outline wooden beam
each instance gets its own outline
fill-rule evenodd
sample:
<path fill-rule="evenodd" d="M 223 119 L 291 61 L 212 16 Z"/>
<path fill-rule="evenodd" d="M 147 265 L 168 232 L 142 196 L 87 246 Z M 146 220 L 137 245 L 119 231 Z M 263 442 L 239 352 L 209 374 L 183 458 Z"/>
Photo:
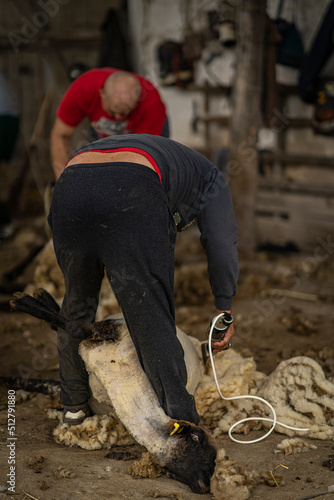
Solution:
<path fill-rule="evenodd" d="M 219 86 L 207 85 L 201 85 L 189 84 L 184 90 L 190 91 L 194 91 L 205 92 L 214 95 L 230 95 L 233 87 L 226 85 Z M 278 84 L 277 87 L 278 93 L 284 96 L 298 96 L 298 86 L 294 85 Z"/>
<path fill-rule="evenodd" d="M 239 227 L 239 236 L 238 245 L 240 249 L 251 251 L 256 249 L 256 235 L 254 211 L 258 176 L 258 152 L 256 146 L 258 132 L 262 125 L 262 111 L 263 79 L 266 15 L 266 0 L 240 0 L 236 11 L 237 31 L 239 35 L 236 47 L 236 67 L 235 82 L 232 93 L 233 111 L 230 121 L 230 184 L 237 223 Z"/>
<path fill-rule="evenodd" d="M 334 158 L 326 156 L 305 155 L 288 153 L 284 152 L 274 152 L 263 151 L 259 152 L 262 162 L 270 164 L 274 162 L 278 162 L 284 165 L 298 165 L 319 166 L 333 168 L 334 166 Z"/>
<path fill-rule="evenodd" d="M 20 45 L 20 51 L 43 51 L 51 49 L 63 49 L 84 48 L 90 50 L 95 50 L 100 47 L 101 39 L 98 37 L 88 37 L 58 38 L 38 36 L 38 37 L 31 39 L 26 43 Z M 0 38 L 0 51 L 14 51 L 10 41 L 7 37 L 2 35 Z"/>
<path fill-rule="evenodd" d="M 303 194 L 308 194 L 317 195 L 323 197 L 330 196 L 334 198 L 334 182 L 332 186 L 323 184 L 321 185 L 310 184 L 302 182 L 298 182 L 286 179 L 281 179 L 277 180 L 268 178 L 264 178 L 260 177 L 258 183 L 258 193 L 265 191 L 278 191 L 276 190 L 287 192 Z"/>
<path fill-rule="evenodd" d="M 283 117 L 287 124 L 285 128 L 299 128 L 297 129 L 306 128 L 311 128 L 314 120 L 307 118 L 297 118 Z M 204 114 L 198 117 L 198 121 L 206 123 L 216 123 L 222 126 L 229 126 L 230 116 L 214 115 Z"/>
<path fill-rule="evenodd" d="M 210 123 L 216 123 L 222 126 L 223 126 L 227 127 L 229 124 L 229 118 L 228 116 L 214 115 L 205 114 L 200 116 L 199 115 L 198 120 L 199 122 Z"/>

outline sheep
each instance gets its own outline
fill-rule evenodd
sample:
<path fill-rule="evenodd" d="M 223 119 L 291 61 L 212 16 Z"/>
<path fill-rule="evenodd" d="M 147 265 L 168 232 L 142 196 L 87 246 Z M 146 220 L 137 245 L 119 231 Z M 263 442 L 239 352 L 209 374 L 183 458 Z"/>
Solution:
<path fill-rule="evenodd" d="M 320 439 L 334 439 L 334 408 L 333 403 L 334 381 L 326 378 L 319 364 L 310 358 L 300 356 L 281 362 L 270 376 L 257 371 L 253 358 L 244 358 L 232 349 L 215 356 L 215 366 L 222 393 L 228 397 L 246 394 L 262 396 L 274 406 L 279 420 L 292 426 L 309 428 L 308 432 L 299 432 L 276 425 L 276 430 L 282 434 Z M 95 422 L 86 419 L 85 426 L 94 425 L 93 437 L 89 436 L 88 449 L 126 443 L 128 438 L 118 422 L 116 409 L 113 405 L 113 391 L 108 387 L 110 378 L 101 373 L 99 378 L 94 370 L 98 358 L 96 348 L 115 353 L 121 344 L 129 364 L 131 360 L 131 352 L 126 352 L 129 338 L 121 315 L 112 317 L 109 321 L 91 324 L 81 324 L 70 322 L 56 315 L 55 327 L 61 320 L 62 328 L 70 329 L 73 335 L 81 335 L 84 329 L 90 338 L 82 342 L 81 354 L 92 368 L 89 379 L 92 393 L 90 404 L 95 413 L 104 415 L 91 417 Z M 217 438 L 226 434 L 230 426 L 241 418 L 249 416 L 268 416 L 266 409 L 262 404 L 254 400 L 224 401 L 220 399 L 213 379 L 211 366 L 207 364 L 205 373 L 201 358 L 201 342 L 178 331 L 180 341 L 184 335 L 187 371 L 189 376 L 188 390 L 194 394 L 201 423 L 214 429 L 213 436 Z M 188 429 L 188 437 L 185 433 L 169 435 L 165 428 L 174 424 L 160 409 L 156 418 L 161 422 L 162 433 L 157 428 L 148 433 L 146 427 L 142 436 L 136 427 L 136 439 L 149 450 L 154 450 L 156 462 L 165 463 L 171 477 L 186 482 L 199 461 L 203 467 L 208 478 L 212 469 L 202 463 L 206 460 L 205 450 L 197 450 L 190 437 L 193 429 Z M 212 447 L 209 461 L 214 471 L 211 477 L 211 492 L 216 500 L 228 498 L 248 498 L 256 482 L 255 476 L 244 490 L 238 482 L 240 468 L 224 456 L 224 450 L 218 452 L 215 468 Z M 58 441 L 69 445 L 80 444 L 81 436 L 75 435 L 74 428 L 65 424 L 57 427 L 56 432 Z M 290 453 L 307 449 L 300 439 L 282 441 L 275 452 Z M 32 313 L 37 306 L 30 303 L 31 297 L 26 297 L 23 301 L 18 294 L 13 308 Z M 251 429 L 266 427 L 272 424 L 260 421 L 241 424 L 234 432 L 248 433 Z M 196 457 L 185 461 L 181 458 L 178 463 L 178 454 L 188 439 Z M 39 303 L 37 316 L 52 322 L 54 318 L 50 316 L 51 302 L 46 309 L 43 304 Z M 42 392 L 55 390 L 54 380 L 39 384 Z M 129 435 L 134 436 L 130 415 L 127 421 Z M 161 448 L 160 459 L 158 445 L 161 441 L 161 436 L 165 438 L 165 448 Z M 43 293 L 37 296 L 39 300 L 46 300 L 47 295 Z M 196 430 L 194 440 L 202 439 Z M 148 426 L 148 422 L 144 419 L 139 425 Z M 210 443 L 211 439 L 204 434 L 206 442 Z M 124 410 L 120 401 L 118 411 Z M 33 386 L 29 382 L 27 390 Z M 313 449 L 315 445 L 307 445 Z"/>
<path fill-rule="evenodd" d="M 13 309 L 25 312 L 49 322 L 53 328 L 59 327 L 75 338 L 86 338 L 80 342 L 79 352 L 83 359 L 90 377 L 91 387 L 96 402 L 110 405 L 131 436 L 140 444 L 144 446 L 154 458 L 158 465 L 165 468 L 169 477 L 187 484 L 194 493 L 207 493 L 210 488 L 210 480 L 214 471 L 217 447 L 213 437 L 203 428 L 186 421 L 171 419 L 160 406 L 156 395 L 146 375 L 142 369 L 129 333 L 122 318 L 110 318 L 103 321 L 93 323 L 73 321 L 62 316 L 59 312 L 59 306 L 45 290 L 41 289 L 32 297 L 24 293 L 16 293 L 11 303 Z M 188 389 L 194 393 L 200 376 L 199 360 L 196 350 L 183 332 L 178 329 L 178 335 L 186 353 L 185 358 L 188 374 Z"/>

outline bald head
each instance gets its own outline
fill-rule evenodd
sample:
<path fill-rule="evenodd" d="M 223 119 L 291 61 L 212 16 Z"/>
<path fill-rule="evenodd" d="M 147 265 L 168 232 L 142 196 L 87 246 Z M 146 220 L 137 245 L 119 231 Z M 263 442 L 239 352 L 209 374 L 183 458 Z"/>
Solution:
<path fill-rule="evenodd" d="M 136 77 L 130 74 L 123 72 L 116 72 L 108 77 L 104 85 L 103 89 L 100 90 L 101 102 L 103 109 L 114 118 L 119 119 L 123 119 L 127 117 L 136 106 L 140 97 L 141 89 L 140 83 Z"/>

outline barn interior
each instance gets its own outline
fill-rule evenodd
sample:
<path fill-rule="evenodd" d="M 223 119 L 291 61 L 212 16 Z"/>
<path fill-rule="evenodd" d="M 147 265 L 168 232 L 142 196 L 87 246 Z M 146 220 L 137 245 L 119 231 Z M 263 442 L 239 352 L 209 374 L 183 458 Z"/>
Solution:
<path fill-rule="evenodd" d="M 97 0 L 1 0 L 0 5 L 0 71 L 10 89 L 19 116 L 19 128 L 12 154 L 0 164 L 1 225 L 0 230 L 0 376 L 59 379 L 55 333 L 41 320 L 10 310 L 9 302 L 15 292 L 33 293 L 42 286 L 60 303 L 64 294 L 63 278 L 55 258 L 45 212 L 54 178 L 50 158 L 50 136 L 58 107 L 67 89 L 81 73 L 94 68 L 113 67 L 139 74 L 154 84 L 167 107 L 171 138 L 203 154 L 222 171 L 230 186 L 239 230 L 239 280 L 233 310 L 236 331 L 231 350 L 250 363 L 253 371 L 268 378 L 282 362 L 303 356 L 314 360 L 327 382 L 314 392 L 333 401 L 334 365 L 333 359 L 334 239 L 334 95 L 334 1 L 328 0 Z M 7 484 L 8 462 L 8 388 L 0 385 L 1 459 L 0 498 L 39 499 L 169 498 L 191 500 L 198 497 L 185 486 L 159 474 L 134 479 L 128 472 L 129 462 L 106 461 L 106 449 L 86 450 L 55 443 L 53 433 L 55 422 L 47 417 L 47 410 L 60 408 L 56 397 L 17 392 L 16 417 L 17 448 L 16 453 L 16 494 L 12 496 Z M 233 443 L 225 430 L 216 438 L 231 460 L 268 476 L 254 486 L 250 477 L 242 480 L 248 487 L 227 493 L 216 487 L 202 499 L 248 498 L 299 499 L 329 495 L 333 469 L 334 407 L 330 402 L 324 410 L 319 400 L 308 400 L 310 406 L 319 405 L 323 411 L 323 424 L 330 428 L 325 438 L 307 434 L 302 445 L 284 453 L 276 448 L 284 437 L 278 431 L 262 442 L 247 446 Z M 200 244 L 198 227 L 194 226 L 178 235 L 175 251 L 175 300 L 177 325 L 196 340 L 205 341 L 211 318 L 216 314 L 208 278 L 205 253 Z M 97 320 L 121 311 L 107 281 L 103 283 Z M 87 117 L 76 130 L 70 145 L 71 154 L 89 142 L 90 123 Z M 247 439 L 265 433 L 260 424 L 242 429 Z M 241 390 L 255 391 L 254 384 L 233 387 L 233 396 Z M 206 425 L 213 431 L 218 421 L 202 415 Z M 130 445 L 125 448 L 141 453 L 139 445 Z M 223 415 L 227 411 L 213 400 Z"/>

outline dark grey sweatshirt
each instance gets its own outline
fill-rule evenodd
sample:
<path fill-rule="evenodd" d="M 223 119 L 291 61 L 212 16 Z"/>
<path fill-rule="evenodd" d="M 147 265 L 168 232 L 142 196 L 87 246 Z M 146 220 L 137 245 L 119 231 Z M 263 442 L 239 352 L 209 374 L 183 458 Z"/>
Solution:
<path fill-rule="evenodd" d="M 132 134 L 107 137 L 87 145 L 78 150 L 76 154 L 86 151 L 100 151 L 117 150 L 122 148 L 140 153 L 144 152 L 155 161 L 159 171 L 161 182 L 166 194 L 170 209 L 173 214 L 179 232 L 189 227 L 196 219 L 201 233 L 201 242 L 206 252 L 207 257 L 209 278 L 217 310 L 231 309 L 232 297 L 236 294 L 238 273 L 237 238 L 238 234 L 230 191 L 227 183 L 222 173 L 217 169 L 215 165 L 199 153 L 169 138 L 144 134 Z"/>

